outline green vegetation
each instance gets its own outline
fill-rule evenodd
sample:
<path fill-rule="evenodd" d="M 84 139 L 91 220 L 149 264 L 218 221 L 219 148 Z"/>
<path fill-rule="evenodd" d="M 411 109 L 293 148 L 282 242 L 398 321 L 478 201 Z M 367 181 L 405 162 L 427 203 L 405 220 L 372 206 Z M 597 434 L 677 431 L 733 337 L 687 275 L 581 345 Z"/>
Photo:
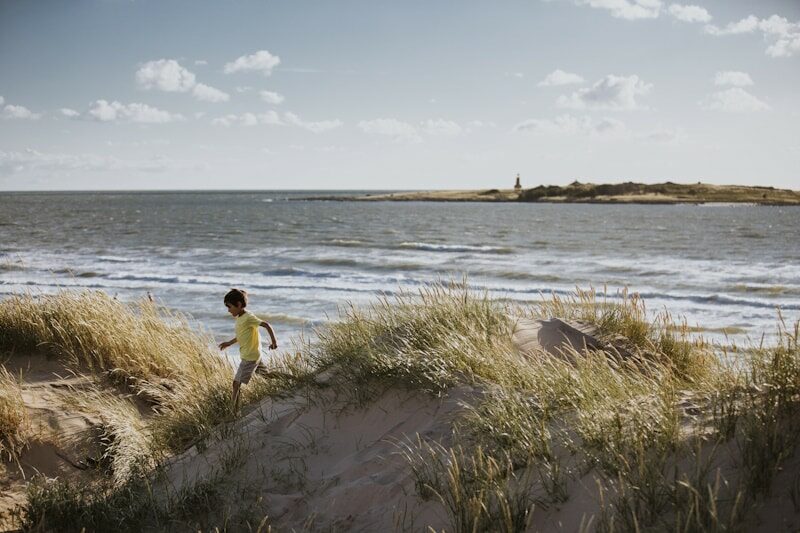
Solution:
<path fill-rule="evenodd" d="M 365 309 L 347 307 L 341 311 L 341 319 L 318 332 L 319 342 L 308 346 L 306 351 L 313 367 L 334 368 L 347 378 L 347 387 L 354 385 L 362 388 L 377 384 L 399 384 L 432 392 L 439 392 L 457 383 L 468 382 L 514 383 L 518 378 L 519 358 L 511 341 L 512 320 L 503 307 L 490 300 L 486 294 L 475 295 L 462 283 L 454 283 L 448 286 L 437 286 L 423 289 L 417 294 L 401 292 L 392 299 L 384 298 Z"/>
<path fill-rule="evenodd" d="M 169 531 L 200 531 L 214 523 L 222 525 L 221 530 L 249 531 L 256 533 L 268 533 L 271 529 L 267 517 L 250 507 L 238 512 L 231 512 L 224 495 L 220 489 L 221 475 L 217 475 L 163 495 L 156 495 L 146 475 L 132 476 L 124 485 L 110 488 L 95 484 L 75 483 L 68 480 L 36 478 L 29 486 L 27 502 L 15 511 L 22 531 L 42 532 L 51 531 L 126 531 L 136 532 L 144 530 Z"/>
<path fill-rule="evenodd" d="M 527 202 L 548 201 L 580 202 L 595 201 L 629 201 L 645 203 L 706 202 L 745 202 L 752 203 L 800 205 L 800 193 L 791 190 L 779 189 L 772 187 L 746 186 L 723 186 L 698 183 L 694 184 L 681 184 L 669 182 L 656 184 L 649 184 L 629 182 L 610 184 L 581 183 L 576 181 L 566 186 L 539 186 L 525 190 L 520 194 L 519 201 Z"/>
<path fill-rule="evenodd" d="M 0 459 L 14 459 L 25 446 L 28 438 L 28 426 L 29 422 L 24 407 L 18 382 L 4 367 L 0 366 Z"/>
<path fill-rule="evenodd" d="M 231 366 L 219 355 L 210 336 L 189 323 L 188 319 L 146 299 L 132 304 L 123 303 L 102 292 L 64 292 L 53 295 L 16 295 L 0 302 L 0 348 L 12 352 L 41 351 L 64 360 L 73 370 L 97 377 L 98 385 L 115 385 L 147 401 L 150 407 L 146 425 L 132 402 L 105 391 L 76 392 L 74 402 L 95 411 L 104 419 L 103 440 L 107 444 L 112 463 L 130 465 L 140 461 L 139 455 L 181 451 L 190 444 L 211 434 L 220 423 L 233 418 L 230 401 L 230 390 L 233 374 Z M 266 394 L 277 394 L 290 385 L 290 381 L 256 377 L 244 396 L 244 405 L 255 403 Z M 278 360 L 274 367 L 291 378 L 293 372 L 301 372 L 300 367 L 288 360 Z M 3 412 L 18 412 L 11 402 L 16 397 L 3 392 Z M 2 378 L 3 391 L 11 390 L 9 378 Z M 8 423 L 19 425 L 10 415 L 3 415 Z"/>
<path fill-rule="evenodd" d="M 357 409 L 383 390 L 397 387 L 443 397 L 455 387 L 472 391 L 445 438 L 433 441 L 417 435 L 397 444 L 414 478 L 419 499 L 440 504 L 451 521 L 451 531 L 524 531 L 537 517 L 571 500 L 576 486 L 590 487 L 595 497 L 580 528 L 584 531 L 741 531 L 772 491 L 782 465 L 794 454 L 800 430 L 800 354 L 797 325 L 781 328 L 778 343 L 724 355 L 691 334 L 690 328 L 663 312 L 650 321 L 643 302 L 635 295 L 580 291 L 568 298 L 553 296 L 525 309 L 502 304 L 455 282 L 379 300 L 365 309 L 343 308 L 340 319 L 322 328 L 316 341 L 275 362 L 267 375 L 256 377 L 245 399 L 252 403 L 268 396 L 276 399 L 302 387 L 310 397 L 330 385 Z M 116 384 L 151 398 L 153 410 L 143 421 L 126 401 L 90 391 L 77 399 L 103 412 L 102 440 L 109 466 L 107 475 L 91 487 L 41 480 L 31 485 L 27 504 L 18 512 L 24 530 L 77 529 L 203 528 L 221 524 L 219 514 L 201 520 L 190 511 L 199 507 L 227 508 L 222 483 L 243 462 L 242 450 L 222 457 L 216 474 L 165 495 L 152 490 L 165 454 L 178 452 L 199 439 L 232 439 L 228 394 L 230 369 L 215 356 L 209 337 L 194 332 L 186 320 L 146 301 L 131 307 L 97 293 L 65 293 L 52 297 L 18 296 L 0 303 L 0 344 L 7 349 L 44 349 L 69 360 L 76 370 L 89 368 Z M 555 317 L 593 324 L 604 348 L 563 358 L 519 353 L 511 339 L 518 319 Z M 235 522 L 252 530 L 266 527 L 262 510 L 236 515 Z M 3 446 L 15 432 L 13 422 L 3 426 Z M 0 405 L 3 425 L 13 410 Z M 800 489 L 788 489 L 800 502 Z"/>

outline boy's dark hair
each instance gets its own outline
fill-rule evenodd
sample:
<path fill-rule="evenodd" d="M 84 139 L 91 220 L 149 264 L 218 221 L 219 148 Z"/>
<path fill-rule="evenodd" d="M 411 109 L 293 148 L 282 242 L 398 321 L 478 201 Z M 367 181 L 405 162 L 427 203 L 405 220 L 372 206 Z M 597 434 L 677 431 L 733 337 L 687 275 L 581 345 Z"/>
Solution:
<path fill-rule="evenodd" d="M 229 305 L 227 304 L 233 305 L 240 304 L 242 308 L 247 306 L 247 292 L 244 290 L 233 288 L 224 296 L 224 304 Z"/>

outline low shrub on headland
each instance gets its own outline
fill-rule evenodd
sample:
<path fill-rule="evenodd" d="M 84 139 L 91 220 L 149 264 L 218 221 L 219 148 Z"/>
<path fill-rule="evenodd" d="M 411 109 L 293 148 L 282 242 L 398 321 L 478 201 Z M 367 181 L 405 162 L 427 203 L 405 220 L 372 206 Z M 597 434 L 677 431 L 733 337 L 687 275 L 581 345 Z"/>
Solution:
<path fill-rule="evenodd" d="M 579 486 L 595 495 L 580 526 L 583 531 L 738 531 L 751 521 L 776 488 L 775 481 L 794 452 L 800 429 L 800 358 L 797 327 L 782 327 L 777 344 L 726 354 L 689 335 L 689 329 L 664 313 L 649 321 L 642 300 L 626 293 L 613 297 L 580 291 L 570 298 L 551 297 L 525 308 L 502 304 L 457 282 L 381 299 L 365 309 L 346 307 L 338 320 L 327 325 L 299 353 L 278 359 L 268 377 L 259 377 L 249 389 L 251 402 L 267 395 L 277 397 L 302 384 L 310 398 L 317 387 L 331 387 L 358 406 L 370 401 L 382 389 L 400 387 L 443 397 L 455 386 L 472 390 L 459 417 L 451 421 L 451 438 L 432 442 L 419 435 L 397 444 L 416 482 L 418 499 L 440 503 L 454 531 L 523 531 L 541 515 L 570 500 Z M 18 296 L 0 303 L 0 346 L 17 349 L 39 347 L 106 374 L 120 384 L 155 400 L 154 413 L 142 428 L 148 453 L 182 450 L 233 414 L 226 410 L 230 370 L 212 351 L 210 339 L 194 332 L 186 320 L 146 301 L 132 307 L 96 293 L 66 293 L 52 297 Z M 119 528 L 166 527 L 162 520 L 193 502 L 209 502 L 220 496 L 213 479 L 193 483 L 164 500 L 151 495 L 148 483 L 159 471 L 151 462 L 120 461 L 118 469 L 128 473 L 100 492 L 58 483 L 36 483 L 20 516 L 24 528 L 80 529 L 80 524 L 101 527 L 110 509 L 124 521 Z M 553 317 L 593 324 L 604 348 L 563 358 L 520 353 L 512 339 L 518 320 Z M 131 439 L 117 426 L 109 428 L 111 454 L 142 455 L 142 446 L 120 446 Z M 127 340 L 110 340 L 121 329 L 128 329 Z M 800 509 L 800 488 L 791 495 Z"/>

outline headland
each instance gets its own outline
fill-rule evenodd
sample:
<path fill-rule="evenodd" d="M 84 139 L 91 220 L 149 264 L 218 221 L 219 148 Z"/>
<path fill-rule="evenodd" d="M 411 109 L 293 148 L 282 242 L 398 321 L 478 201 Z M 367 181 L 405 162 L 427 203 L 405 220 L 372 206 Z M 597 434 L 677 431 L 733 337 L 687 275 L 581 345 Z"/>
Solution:
<path fill-rule="evenodd" d="M 301 198 L 305 200 L 360 201 L 487 202 L 577 203 L 620 204 L 684 204 L 737 203 L 763 205 L 800 205 L 800 191 L 772 187 L 733 185 L 718 185 L 702 183 L 684 184 L 669 182 L 650 184 L 630 182 L 601 184 L 574 182 L 566 186 L 552 185 L 540 185 L 532 188 L 504 189 L 404 191 L 388 193 L 333 196 L 316 196 Z"/>

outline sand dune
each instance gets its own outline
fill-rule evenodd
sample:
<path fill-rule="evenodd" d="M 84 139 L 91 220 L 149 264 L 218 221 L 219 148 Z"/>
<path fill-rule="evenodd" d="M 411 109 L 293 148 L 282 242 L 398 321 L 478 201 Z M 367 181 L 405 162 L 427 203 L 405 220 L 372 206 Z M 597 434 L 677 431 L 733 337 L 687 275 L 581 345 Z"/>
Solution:
<path fill-rule="evenodd" d="M 257 491 L 263 499 L 263 509 L 278 530 L 287 530 L 309 522 L 317 529 L 329 529 L 367 531 L 391 531 L 401 521 L 417 530 L 429 524 L 441 530 L 448 522 L 437 504 L 419 501 L 408 465 L 398 452 L 397 443 L 418 434 L 435 439 L 447 438 L 453 415 L 462 409 L 460 401 L 473 393 L 468 389 L 457 390 L 445 398 L 435 398 L 414 391 L 387 390 L 362 407 L 354 407 L 330 389 L 311 398 L 302 394 L 282 401 L 267 400 L 236 423 L 232 429 L 239 436 L 233 441 L 216 441 L 200 452 L 196 446 L 175 459 L 166 470 L 171 488 L 189 486 L 201 479 L 220 475 L 220 465 L 233 460 L 230 471 L 222 473 L 223 492 L 231 496 L 225 503 L 235 509 L 244 492 Z"/>
<path fill-rule="evenodd" d="M 5 471 L 1 479 L 0 518 L 5 517 L 10 509 L 24 501 L 27 482 L 35 475 L 42 474 L 50 478 L 63 477 L 75 479 L 83 477 L 87 459 L 98 457 L 99 449 L 92 441 L 92 430 L 101 423 L 97 415 L 75 406 L 71 399 L 73 390 L 91 388 L 93 384 L 91 377 L 75 375 L 59 360 L 37 353 L 24 355 L 12 355 L 2 363 L 12 374 L 22 377 L 21 392 L 27 414 L 31 423 L 29 444 L 16 461 L 9 461 L 2 465 Z"/>
<path fill-rule="evenodd" d="M 300 391 L 294 396 L 280 400 L 267 399 L 223 432 L 237 437 L 202 443 L 170 461 L 159 484 L 162 494 L 189 489 L 205 482 L 220 484 L 226 501 L 217 511 L 220 517 L 235 513 L 248 494 L 258 494 L 262 511 L 277 530 L 292 530 L 302 526 L 314 531 L 421 531 L 426 530 L 449 531 L 453 521 L 437 498 L 421 499 L 411 467 L 402 453 L 403 444 L 413 445 L 418 437 L 447 447 L 460 444 L 453 433 L 454 424 L 473 406 L 478 404 L 487 390 L 477 387 L 463 386 L 450 390 L 442 397 L 396 387 L 373 389 L 370 399 L 354 402 L 353 393 L 325 385 L 342 380 L 331 370 L 315 380 L 322 388 Z M 544 357 L 567 358 L 601 344 L 589 325 L 558 319 L 540 320 L 520 319 L 514 329 L 514 341 L 523 356 L 534 359 Z M 576 531 L 601 510 L 594 473 L 568 482 L 569 499 L 557 505 L 548 504 L 545 497 L 532 516 L 528 531 Z M 560 449 L 561 459 L 575 466 L 567 449 Z M 543 496 L 546 492 L 541 479 L 532 491 Z M 695 405 L 688 400 L 686 409 Z"/>
<path fill-rule="evenodd" d="M 103 498 L 118 488 L 113 468 L 98 466 L 104 449 L 98 435 L 104 415 L 79 399 L 98 389 L 124 399 L 134 410 L 129 422 L 147 424 L 152 407 L 105 381 L 102 373 L 74 373 L 61 362 L 38 354 L 7 354 L 3 366 L 22 379 L 20 392 L 30 424 L 29 446 L 13 461 L 3 463 L 1 508 L 4 512 L 25 502 L 25 487 L 33 475 L 95 483 L 97 500 L 74 499 L 65 507 L 70 523 L 46 523 L 47 501 L 40 502 L 33 520 L 45 520 L 45 529 L 78 527 L 99 517 L 84 513 L 85 501 L 102 502 L 98 509 L 130 510 L 130 526 L 161 530 L 193 530 L 223 527 L 235 530 L 320 531 L 560 531 L 635 530 L 632 520 L 647 520 L 649 530 L 672 530 L 676 522 L 699 531 L 727 528 L 729 523 L 747 531 L 795 531 L 800 525 L 800 457 L 790 455 L 794 443 L 782 441 L 782 413 L 761 404 L 761 389 L 710 389 L 705 385 L 680 391 L 660 386 L 665 375 L 675 384 L 689 384 L 661 372 L 687 367 L 680 346 L 671 346 L 672 361 L 638 359 L 625 368 L 627 358 L 645 357 L 617 334 L 578 320 L 532 314 L 513 320 L 483 300 L 471 301 L 458 292 L 426 292 L 427 307 L 379 307 L 389 314 L 362 338 L 355 334 L 365 317 L 353 315 L 325 343 L 340 354 L 305 373 L 277 366 L 262 381 L 289 379 L 291 385 L 270 390 L 178 452 L 143 448 L 158 464 L 146 471 L 144 491 L 124 494 L 112 507 L 104 507 Z M 404 359 L 410 352 L 434 367 L 412 367 L 416 373 L 439 370 L 437 357 L 452 357 L 460 366 L 447 367 L 442 388 L 402 379 L 402 366 L 386 373 L 380 365 L 405 361 L 410 367 L 421 361 Z M 412 325 L 421 311 L 440 321 L 436 335 L 447 335 L 456 325 L 445 311 L 468 316 L 482 327 L 454 333 L 443 346 Z M 726 404 L 712 398 L 718 391 L 752 395 Z M 552 390 L 573 397 L 570 404 L 546 395 Z M 737 411 L 732 418 L 718 413 L 720 406 Z M 516 382 L 514 374 L 543 368 Z M 438 355 L 426 360 L 421 345 Z M 631 316 L 641 316 L 633 299 Z M 758 424 L 756 432 L 747 432 L 747 424 Z M 464 349 L 472 359 L 458 361 Z M 563 302 L 554 301 L 550 308 L 564 308 Z M 371 350 L 378 354 L 374 360 L 363 354 Z"/>

